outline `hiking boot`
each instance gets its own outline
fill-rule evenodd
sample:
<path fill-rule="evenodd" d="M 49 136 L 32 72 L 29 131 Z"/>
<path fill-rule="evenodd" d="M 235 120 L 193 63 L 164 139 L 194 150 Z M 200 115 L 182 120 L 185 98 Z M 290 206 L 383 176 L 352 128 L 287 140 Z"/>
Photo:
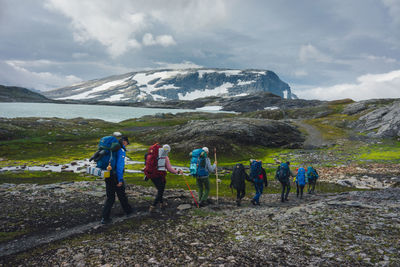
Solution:
<path fill-rule="evenodd" d="M 285 201 L 289 201 L 288 198 L 285 198 Z"/>
<path fill-rule="evenodd" d="M 260 202 L 256 202 L 255 205 L 260 206 Z"/>
<path fill-rule="evenodd" d="M 102 218 L 100 223 L 103 224 L 108 224 L 112 222 L 112 221 L 109 217 L 109 219 Z"/>
<path fill-rule="evenodd" d="M 163 202 L 159 204 L 161 210 L 162 208 L 164 210 L 168 205 L 168 203 L 167 202 Z"/>
<path fill-rule="evenodd" d="M 284 201 L 283 197 L 281 200 L 282 204 Z"/>
<path fill-rule="evenodd" d="M 252 198 L 251 203 L 254 205 L 256 205 L 256 201 L 253 199 Z"/>
<path fill-rule="evenodd" d="M 127 211 L 126 216 L 130 216 L 129 215 L 137 213 L 137 210 L 134 208 L 132 208 L 128 213 Z"/>
<path fill-rule="evenodd" d="M 211 199 L 207 199 L 206 202 L 208 204 L 213 204 L 213 201 Z"/>
<path fill-rule="evenodd" d="M 149 212 L 151 213 L 155 211 L 155 206 L 151 205 L 149 208 Z"/>
<path fill-rule="evenodd" d="M 236 200 L 236 204 L 238 207 L 241 206 L 241 200 Z"/>
<path fill-rule="evenodd" d="M 202 201 L 199 203 L 199 207 L 205 207 L 206 206 L 206 202 L 205 201 Z"/>

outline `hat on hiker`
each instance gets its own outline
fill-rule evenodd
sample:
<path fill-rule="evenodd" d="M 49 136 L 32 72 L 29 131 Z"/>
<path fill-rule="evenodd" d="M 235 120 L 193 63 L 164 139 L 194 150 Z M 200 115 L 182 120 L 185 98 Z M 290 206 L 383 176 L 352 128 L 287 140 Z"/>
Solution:
<path fill-rule="evenodd" d="M 114 132 L 112 135 L 116 137 L 122 137 L 122 133 L 118 132 Z"/>
<path fill-rule="evenodd" d="M 209 149 L 207 147 L 203 147 L 202 150 L 203 150 L 208 154 L 209 153 Z"/>
<path fill-rule="evenodd" d="M 130 143 L 128 137 L 124 136 L 122 136 L 119 141 L 122 143 L 124 141 L 126 141 L 129 146 Z"/>
<path fill-rule="evenodd" d="M 163 148 L 165 152 L 169 153 L 171 149 L 169 145 L 167 144 L 163 145 L 162 149 Z"/>

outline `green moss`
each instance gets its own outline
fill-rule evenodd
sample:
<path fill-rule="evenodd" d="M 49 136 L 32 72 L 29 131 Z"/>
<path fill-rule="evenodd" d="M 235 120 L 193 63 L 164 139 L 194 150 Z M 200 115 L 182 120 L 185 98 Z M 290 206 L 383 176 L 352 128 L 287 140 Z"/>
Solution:
<path fill-rule="evenodd" d="M 19 230 L 21 231 L 7 232 L 0 232 L 0 243 L 10 241 L 8 240 L 12 240 L 27 233 L 29 231 L 25 230 Z"/>
<path fill-rule="evenodd" d="M 94 180 L 96 178 L 90 175 L 71 173 L 67 172 L 63 173 L 58 173 L 47 171 L 48 172 L 32 171 L 19 171 L 17 172 L 7 171 L 5 172 L 0 172 L 0 183 L 9 183 L 18 184 L 25 183 L 44 184 L 48 184 L 61 182 Z"/>

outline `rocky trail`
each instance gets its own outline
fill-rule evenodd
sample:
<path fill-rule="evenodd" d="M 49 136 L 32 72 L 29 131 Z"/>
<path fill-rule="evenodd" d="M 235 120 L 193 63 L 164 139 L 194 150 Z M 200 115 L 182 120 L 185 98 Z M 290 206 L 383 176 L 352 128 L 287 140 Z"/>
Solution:
<path fill-rule="evenodd" d="M 26 234 L 0 243 L 0 266 L 34 265 L 47 266 L 132 266 L 183 265 L 206 266 L 271 265 L 300 266 L 331 265 L 352 266 L 356 265 L 371 266 L 395 266 L 400 264 L 400 241 L 393 236 L 400 236 L 400 189 L 396 188 L 372 191 L 305 195 L 303 199 L 296 198 L 293 189 L 288 202 L 281 203 L 277 194 L 264 194 L 261 199 L 261 206 L 252 206 L 247 197 L 240 208 L 229 198 L 200 209 L 193 207 L 190 193 L 184 190 L 167 190 L 165 194 L 169 204 L 168 209 L 149 214 L 146 209 L 155 193 L 154 189 L 131 185 L 127 189 L 129 201 L 139 210 L 135 215 L 123 216 L 118 202 L 114 207 L 113 223 L 103 226 L 99 224 L 99 216 L 104 198 L 101 194 L 102 182 L 79 182 L 41 186 L 29 185 L 1 186 L 0 199 L 2 206 L 9 200 L 21 204 L 1 210 L 2 231 L 9 232 L 25 229 L 31 229 Z M 60 201 L 56 204 L 63 213 L 50 206 L 46 212 L 42 211 L 51 201 Z"/>

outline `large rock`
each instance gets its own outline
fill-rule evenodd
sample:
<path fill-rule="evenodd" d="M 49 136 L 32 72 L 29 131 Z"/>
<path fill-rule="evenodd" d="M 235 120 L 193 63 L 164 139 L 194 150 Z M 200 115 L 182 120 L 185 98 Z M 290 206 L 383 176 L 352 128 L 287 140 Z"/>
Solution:
<path fill-rule="evenodd" d="M 369 135 L 373 137 L 400 137 L 400 101 L 397 101 L 391 104 L 380 108 L 366 114 L 359 118 L 359 120 L 351 125 L 353 127 L 362 132 L 370 132 Z"/>
<path fill-rule="evenodd" d="M 207 146 L 210 148 L 216 147 L 218 150 L 226 153 L 236 151 L 239 146 L 253 146 L 276 147 L 282 147 L 297 148 L 301 146 L 304 138 L 300 132 L 296 127 L 284 122 L 262 119 L 236 118 L 234 119 L 206 120 L 191 121 L 181 126 L 176 126 L 167 132 L 159 133 L 155 136 L 150 136 L 151 140 L 156 140 L 162 143 L 167 143 L 180 151 L 188 152 L 197 147 Z"/>

